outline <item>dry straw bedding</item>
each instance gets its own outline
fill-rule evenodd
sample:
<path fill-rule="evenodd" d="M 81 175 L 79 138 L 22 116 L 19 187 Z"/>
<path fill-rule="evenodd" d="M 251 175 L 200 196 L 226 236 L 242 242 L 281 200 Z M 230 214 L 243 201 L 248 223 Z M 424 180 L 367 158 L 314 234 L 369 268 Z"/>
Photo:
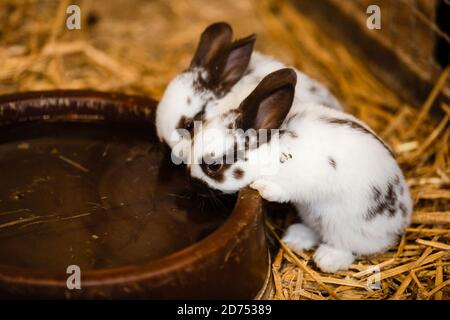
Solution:
<path fill-rule="evenodd" d="M 383 254 L 357 260 L 348 270 L 326 275 L 317 270 L 311 260 L 312 252 L 293 253 L 278 239 L 283 229 L 277 224 L 268 222 L 268 229 L 277 250 L 273 260 L 274 299 L 448 299 L 450 295 L 450 261 L 449 257 L 450 241 L 450 177 L 448 144 L 450 132 L 449 124 L 450 106 L 441 105 L 444 116 L 436 120 L 429 115 L 430 108 L 443 84 L 448 81 L 450 69 L 444 70 L 422 108 L 416 109 L 399 99 L 398 95 L 368 72 L 364 62 L 337 40 L 329 36 L 312 20 L 296 10 L 287 1 L 155 1 L 129 0 L 126 5 L 121 1 L 81 1 L 83 23 L 81 31 L 69 31 L 64 28 L 66 1 L 18 1 L 5 0 L 0 5 L 0 94 L 18 91 L 66 88 L 90 88 L 148 95 L 158 99 L 170 77 L 187 67 L 200 33 L 206 25 L 214 21 L 227 20 L 233 25 L 238 37 L 254 32 L 258 34 L 257 48 L 297 67 L 328 85 L 346 106 L 346 110 L 354 114 L 375 129 L 392 147 L 406 175 L 415 203 L 413 222 L 397 246 Z M 374 280 L 373 266 L 380 267 L 381 288 L 367 288 L 368 281 Z"/>

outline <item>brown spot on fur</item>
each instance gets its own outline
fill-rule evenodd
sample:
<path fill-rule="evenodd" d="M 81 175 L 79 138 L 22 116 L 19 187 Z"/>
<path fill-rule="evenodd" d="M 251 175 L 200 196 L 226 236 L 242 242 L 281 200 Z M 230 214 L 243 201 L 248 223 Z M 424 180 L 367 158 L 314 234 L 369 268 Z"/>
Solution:
<path fill-rule="evenodd" d="M 241 179 L 244 175 L 244 171 L 240 168 L 236 168 L 235 170 L 234 168 L 233 174 L 234 178 L 239 179 Z"/>
<path fill-rule="evenodd" d="M 368 129 L 362 125 L 352 120 L 346 119 L 334 118 L 322 117 L 321 120 L 325 121 L 331 124 L 342 125 L 349 127 L 349 128 L 357 130 L 363 133 L 371 135 L 373 137 L 380 142 L 391 155 L 394 159 L 396 157 L 395 156 L 392 151 L 387 145 L 384 141 L 381 140 L 378 136 Z"/>
<path fill-rule="evenodd" d="M 190 97 L 188 97 L 187 100 L 187 104 L 190 105 L 191 103 L 192 102 Z"/>
<path fill-rule="evenodd" d="M 328 162 L 330 165 L 331 166 L 336 170 L 337 166 L 336 162 L 332 157 L 328 157 Z"/>
<path fill-rule="evenodd" d="M 176 127 L 177 129 L 181 129 L 185 127 L 186 119 L 186 117 L 184 116 L 182 116 L 179 121 Z"/>

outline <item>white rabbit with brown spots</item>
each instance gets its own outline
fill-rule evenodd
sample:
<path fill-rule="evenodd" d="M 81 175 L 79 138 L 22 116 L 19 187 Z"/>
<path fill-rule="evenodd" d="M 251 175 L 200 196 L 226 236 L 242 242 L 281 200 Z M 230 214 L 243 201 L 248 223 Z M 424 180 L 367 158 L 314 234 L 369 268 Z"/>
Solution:
<path fill-rule="evenodd" d="M 305 104 L 295 113 L 290 112 L 294 100 L 296 85 L 296 73 L 291 69 L 281 69 L 266 76 L 247 98 L 229 112 L 209 119 L 195 135 L 191 154 L 192 160 L 188 167 L 192 176 L 205 182 L 211 187 L 229 193 L 248 186 L 257 190 L 264 199 L 281 203 L 290 202 L 297 207 L 303 223 L 291 225 L 282 239 L 290 248 L 296 251 L 317 247 L 314 260 L 319 268 L 326 272 L 332 272 L 349 267 L 357 256 L 383 252 L 395 243 L 411 220 L 412 206 L 409 190 L 401 170 L 388 146 L 366 125 L 351 115 L 315 103 Z M 241 135 L 248 130 L 273 130 L 266 140 L 261 140 L 259 135 Z M 277 170 L 266 170 L 268 166 Z"/>

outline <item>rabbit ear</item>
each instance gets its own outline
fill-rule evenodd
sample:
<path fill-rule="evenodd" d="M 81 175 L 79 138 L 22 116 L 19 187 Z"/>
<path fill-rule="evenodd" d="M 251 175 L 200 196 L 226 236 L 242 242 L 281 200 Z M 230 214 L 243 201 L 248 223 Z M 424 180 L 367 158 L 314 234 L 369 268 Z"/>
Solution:
<path fill-rule="evenodd" d="M 247 37 L 236 41 L 231 45 L 223 62 L 222 70 L 218 79 L 220 86 L 222 90 L 227 91 L 232 87 L 241 79 L 245 72 L 248 67 L 256 39 L 256 35 L 253 34 Z"/>
<path fill-rule="evenodd" d="M 205 29 L 202 34 L 197 49 L 193 58 L 191 62 L 191 67 L 200 66 L 206 67 L 212 64 L 212 63 L 219 53 L 224 51 L 230 44 L 232 40 L 232 30 L 231 26 L 227 23 L 223 22 L 219 22 L 212 24 Z"/>
<path fill-rule="evenodd" d="M 240 119 L 240 128 L 246 130 L 251 128 L 256 129 L 278 129 L 281 125 L 286 117 L 292 105 L 294 97 L 297 78 L 295 71 L 289 68 L 284 68 L 267 75 L 258 85 L 254 90 L 240 105 L 239 110 L 241 114 Z"/>

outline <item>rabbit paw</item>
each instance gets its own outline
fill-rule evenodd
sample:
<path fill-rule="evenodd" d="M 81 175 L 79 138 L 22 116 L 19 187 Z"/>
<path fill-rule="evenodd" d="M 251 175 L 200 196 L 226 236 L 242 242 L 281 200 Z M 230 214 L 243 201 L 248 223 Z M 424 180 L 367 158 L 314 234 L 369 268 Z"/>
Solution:
<path fill-rule="evenodd" d="M 324 272 L 332 273 L 340 270 L 344 270 L 348 268 L 352 263 L 354 261 L 355 257 L 351 252 L 345 251 L 325 244 L 321 244 L 316 251 L 313 258 L 317 266 Z"/>
<path fill-rule="evenodd" d="M 263 198 L 268 201 L 273 202 L 286 202 L 288 201 L 286 192 L 282 189 L 276 184 L 264 179 L 260 179 L 255 181 L 249 186 L 253 189 L 257 190 L 262 198 Z"/>
<path fill-rule="evenodd" d="M 299 252 L 303 250 L 308 250 L 315 246 L 319 243 L 319 236 L 315 232 L 305 225 L 300 223 L 297 223 L 290 226 L 286 231 L 282 239 L 283 243 L 284 241 L 288 247 L 295 252 Z"/>

